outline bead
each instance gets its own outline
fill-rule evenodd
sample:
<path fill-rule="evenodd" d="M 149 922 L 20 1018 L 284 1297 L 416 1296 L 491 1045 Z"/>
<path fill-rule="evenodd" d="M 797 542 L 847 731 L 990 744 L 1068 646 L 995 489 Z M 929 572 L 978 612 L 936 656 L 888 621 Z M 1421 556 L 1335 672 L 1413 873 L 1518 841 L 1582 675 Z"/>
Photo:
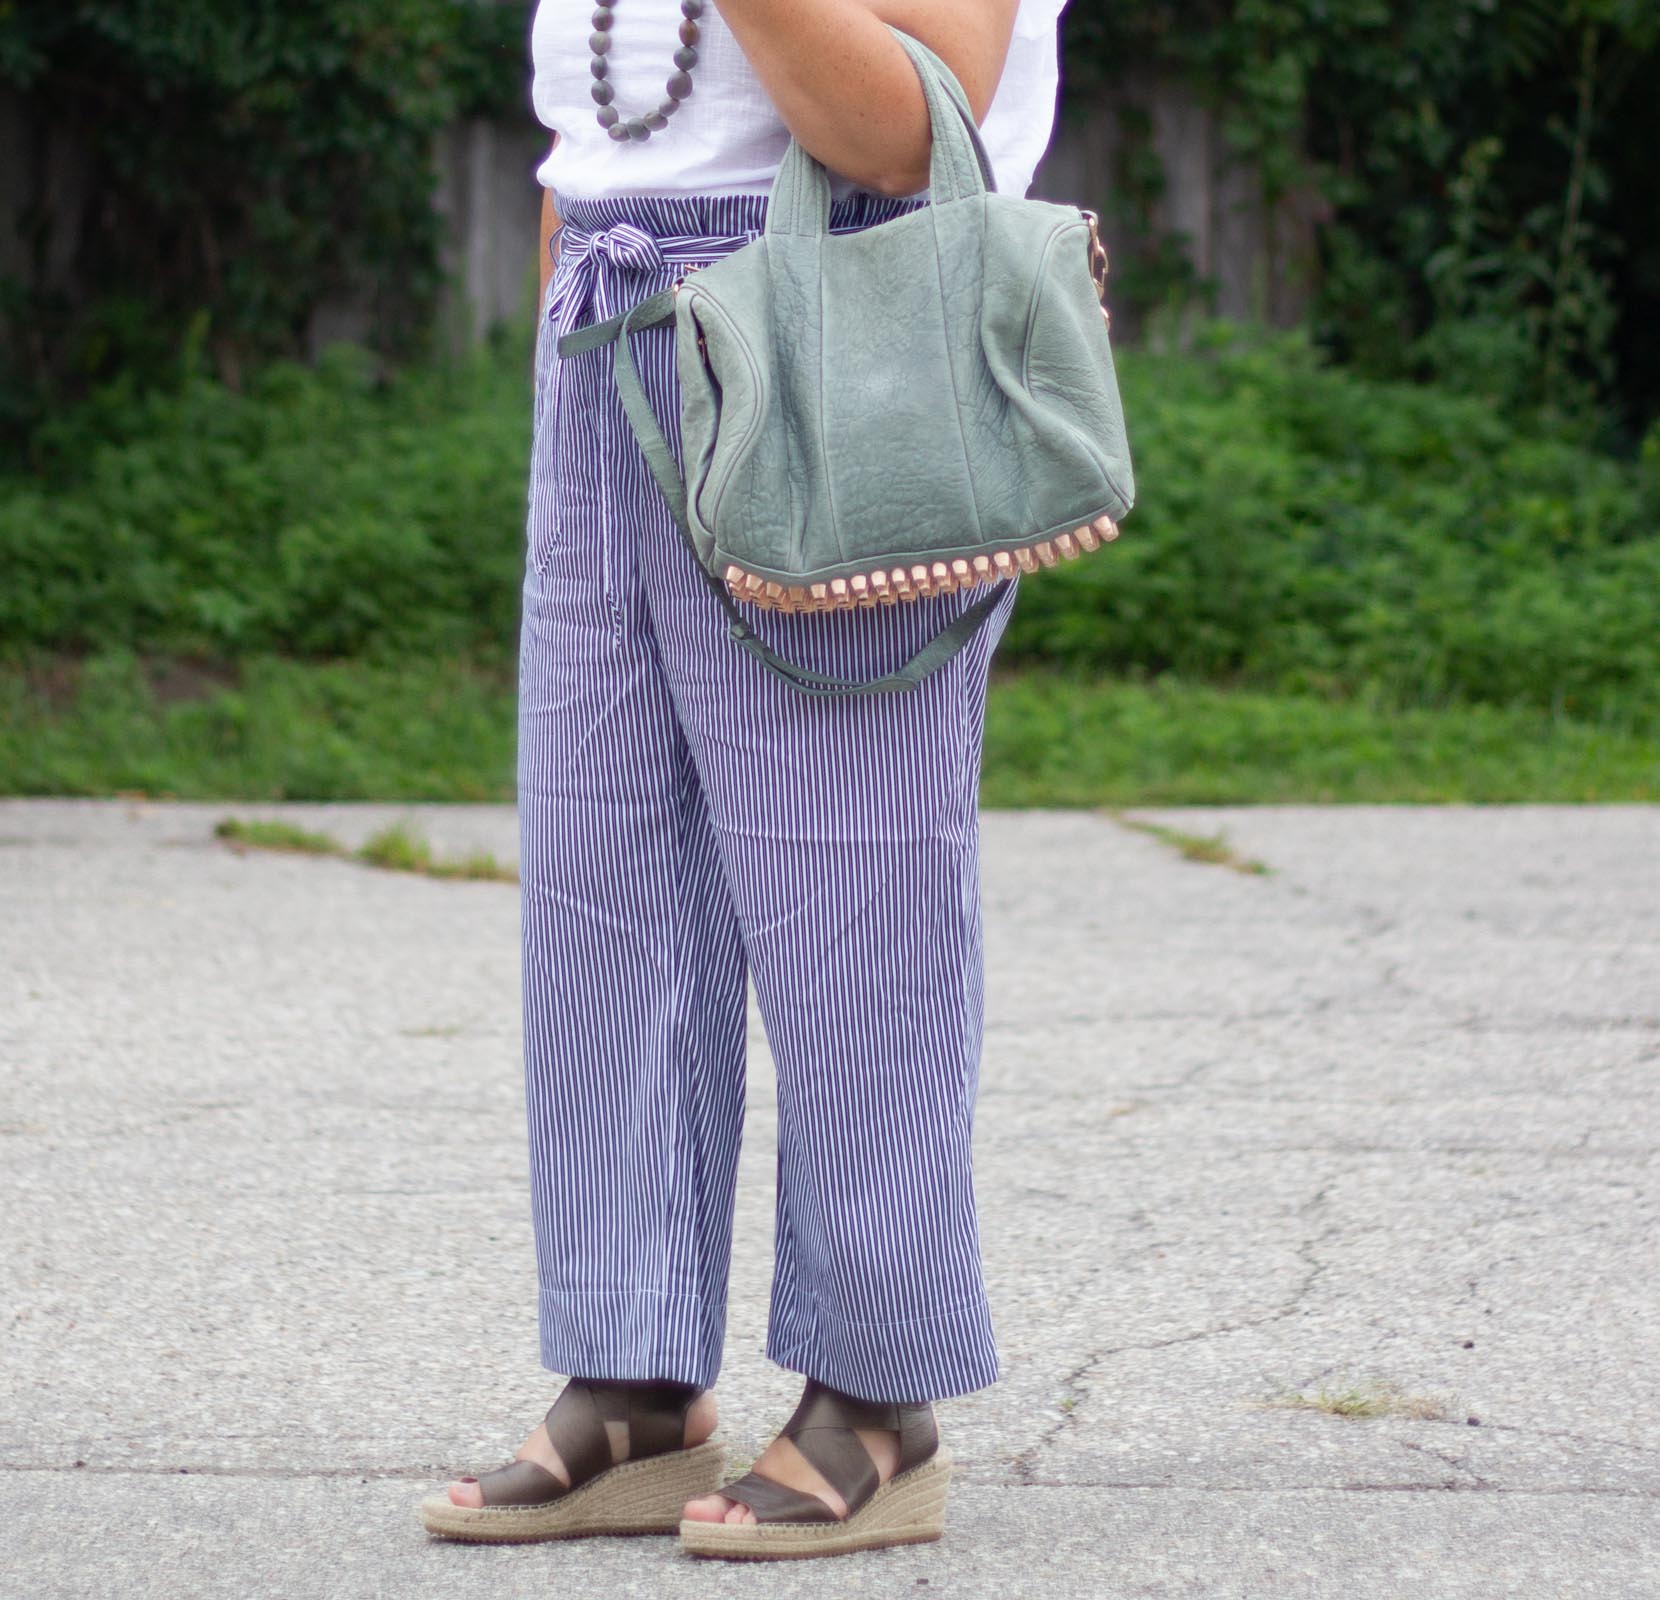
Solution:
<path fill-rule="evenodd" d="M 683 21 L 677 26 L 681 46 L 672 54 L 677 71 L 666 81 L 666 96 L 654 110 L 625 118 L 613 104 L 615 92 L 609 81 L 608 57 L 612 47 L 616 0 L 594 0 L 590 49 L 591 97 L 599 108 L 595 119 L 613 141 L 646 141 L 654 131 L 661 131 L 693 89 L 692 70 L 698 65 L 701 30 L 697 19 L 703 14 L 707 0 L 679 0 Z"/>

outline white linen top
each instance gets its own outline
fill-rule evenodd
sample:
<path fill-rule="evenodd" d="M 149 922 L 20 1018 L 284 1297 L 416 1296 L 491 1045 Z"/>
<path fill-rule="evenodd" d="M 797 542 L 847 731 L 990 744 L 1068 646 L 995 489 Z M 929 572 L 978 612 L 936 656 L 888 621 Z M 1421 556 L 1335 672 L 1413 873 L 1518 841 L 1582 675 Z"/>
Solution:
<path fill-rule="evenodd" d="M 594 199 L 626 195 L 768 193 L 790 134 L 713 1 L 704 8 L 692 93 L 663 129 L 644 141 L 613 141 L 595 120 L 589 46 L 593 0 L 538 0 L 532 26 L 533 103 L 537 119 L 559 137 L 535 175 L 542 185 L 570 198 Z M 1067 0 L 1021 0 L 1004 70 L 981 130 L 999 192 L 1024 197 L 1053 131 L 1058 78 L 1058 19 Z M 663 99 L 682 18 L 678 0 L 618 0 L 608 63 L 622 117 L 649 113 Z M 856 186 L 832 173 L 832 194 L 840 199 Z"/>

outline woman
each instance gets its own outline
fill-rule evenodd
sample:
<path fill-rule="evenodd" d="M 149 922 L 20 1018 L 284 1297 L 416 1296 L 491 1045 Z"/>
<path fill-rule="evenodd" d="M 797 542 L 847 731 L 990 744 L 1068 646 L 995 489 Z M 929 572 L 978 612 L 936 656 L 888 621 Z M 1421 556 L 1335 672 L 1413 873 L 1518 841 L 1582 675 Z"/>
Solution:
<path fill-rule="evenodd" d="M 931 1402 L 991 1385 L 999 1368 L 980 1260 L 969 1149 L 983 1026 L 976 802 L 987 666 L 1015 598 L 1014 578 L 972 644 L 910 694 L 823 698 L 797 694 L 736 648 L 624 421 L 606 348 L 557 357 L 558 335 L 621 310 L 754 237 L 791 133 L 832 173 L 832 229 L 867 228 L 925 203 L 931 136 L 919 78 L 887 23 L 930 45 L 962 82 L 1004 192 L 1024 193 L 1054 120 L 1057 0 L 597 0 L 541 0 L 533 30 L 536 109 L 557 140 L 538 175 L 560 222 L 557 267 L 543 285 L 521 650 L 519 774 L 526 1077 L 542 1365 L 572 1378 L 512 1463 L 428 1497 L 421 1512 L 432 1532 L 485 1541 L 679 1529 L 686 1549 L 721 1556 L 807 1555 L 939 1537 L 951 1455 L 940 1443 Z M 752 979 L 777 1067 L 779 1128 L 775 1258 L 766 1354 L 807 1381 L 795 1415 L 744 1478 L 722 1485 L 713 1385 L 720 1362 L 744 1081 L 745 977 Z M 826 616 L 757 612 L 755 630 L 784 656 L 818 671 L 866 678 L 891 670 L 980 595 L 965 592 Z M 651 402 L 679 455 L 673 330 L 663 325 L 633 336 Z"/>

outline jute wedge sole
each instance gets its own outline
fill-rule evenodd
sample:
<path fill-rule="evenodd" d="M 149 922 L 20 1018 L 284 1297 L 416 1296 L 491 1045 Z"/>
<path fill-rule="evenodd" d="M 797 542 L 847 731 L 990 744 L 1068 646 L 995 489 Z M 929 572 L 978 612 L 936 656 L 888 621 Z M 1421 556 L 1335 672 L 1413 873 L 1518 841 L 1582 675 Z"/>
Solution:
<path fill-rule="evenodd" d="M 427 1531 L 452 1539 L 470 1542 L 514 1543 L 600 1535 L 644 1535 L 676 1532 L 687 1500 L 717 1491 L 724 1475 L 725 1448 L 711 1442 L 619 1464 L 554 1500 L 541 1505 L 457 1507 L 441 1489 L 425 1497 L 417 1508 Z"/>
<path fill-rule="evenodd" d="M 937 1541 L 943 1535 L 946 1498 L 953 1457 L 943 1445 L 927 1461 L 896 1475 L 845 1521 L 732 1524 L 685 1520 L 678 1523 L 682 1547 L 693 1555 L 731 1559 L 793 1559 L 832 1555 L 901 1544 Z"/>

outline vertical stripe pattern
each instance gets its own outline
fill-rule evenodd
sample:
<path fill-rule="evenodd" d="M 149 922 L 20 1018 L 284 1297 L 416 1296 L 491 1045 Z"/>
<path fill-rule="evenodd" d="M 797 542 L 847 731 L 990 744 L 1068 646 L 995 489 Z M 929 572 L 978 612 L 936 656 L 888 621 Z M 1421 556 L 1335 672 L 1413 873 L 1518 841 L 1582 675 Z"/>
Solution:
<path fill-rule="evenodd" d="M 525 1069 L 542 1365 L 564 1375 L 715 1383 L 724 1335 L 735 1172 L 744 1111 L 745 977 L 751 977 L 777 1068 L 779 1126 L 774 1273 L 765 1354 L 781 1365 L 863 1398 L 916 1401 L 965 1393 L 996 1381 L 998 1362 L 980 1259 L 970 1150 L 984 1015 L 977 802 L 985 681 L 1018 581 L 971 644 L 912 694 L 823 699 L 796 694 L 738 648 L 651 478 L 614 392 L 609 347 L 560 360 L 556 334 L 670 285 L 693 260 L 713 260 L 761 229 L 764 196 L 567 200 L 560 259 L 541 310 L 520 656 L 519 751 Z M 756 632 L 791 659 L 819 671 L 861 677 L 890 671 L 978 596 L 979 591 L 832 615 L 755 614 Z M 633 336 L 642 382 L 678 459 L 680 447 L 673 328 L 665 325 Z M 917 203 L 857 194 L 833 206 L 833 231 L 869 226 Z"/>

